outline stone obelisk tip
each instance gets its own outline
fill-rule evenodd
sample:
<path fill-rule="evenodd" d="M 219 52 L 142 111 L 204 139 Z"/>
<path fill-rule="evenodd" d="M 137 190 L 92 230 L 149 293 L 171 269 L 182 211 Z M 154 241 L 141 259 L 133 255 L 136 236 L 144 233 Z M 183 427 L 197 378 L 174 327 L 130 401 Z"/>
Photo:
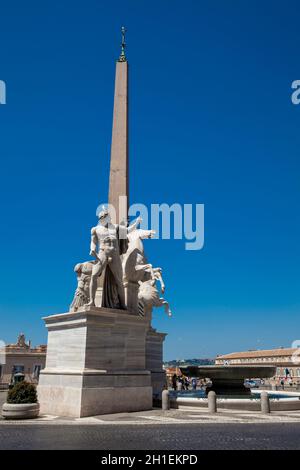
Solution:
<path fill-rule="evenodd" d="M 121 53 L 118 60 L 121 62 L 127 61 L 126 60 L 125 49 L 126 45 L 125 38 L 126 29 L 123 25 L 121 29 L 122 36 L 121 49 Z"/>

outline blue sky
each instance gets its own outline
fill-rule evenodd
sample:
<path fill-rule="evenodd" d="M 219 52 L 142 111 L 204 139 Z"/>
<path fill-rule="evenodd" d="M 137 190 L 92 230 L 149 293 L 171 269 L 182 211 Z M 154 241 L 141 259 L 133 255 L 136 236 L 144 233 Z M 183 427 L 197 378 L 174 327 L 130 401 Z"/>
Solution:
<path fill-rule="evenodd" d="M 205 203 L 205 247 L 199 251 L 186 251 L 182 240 L 150 240 L 145 243 L 152 264 L 163 266 L 167 288 L 165 296 L 170 301 L 174 316 L 169 320 L 161 310 L 154 313 L 154 326 L 168 333 L 165 345 L 165 358 L 201 357 L 245 349 L 287 346 L 300 337 L 299 267 L 300 263 L 300 184 L 299 141 L 300 107 L 291 103 L 291 82 L 300 78 L 299 45 L 299 2 L 218 0 L 213 2 L 196 1 L 136 0 L 106 2 L 97 0 L 49 2 L 15 0 L 1 4 L 0 54 L 0 79 L 7 83 L 7 104 L 0 106 L 1 201 L 0 338 L 11 342 L 21 330 L 35 343 L 46 342 L 46 333 L 41 316 L 67 311 L 76 284 L 73 269 L 75 263 L 88 259 L 90 226 L 94 226 L 96 205 L 107 198 L 115 64 L 119 51 L 121 24 L 127 26 L 127 54 L 130 66 L 130 202 L 155 203 Z"/>

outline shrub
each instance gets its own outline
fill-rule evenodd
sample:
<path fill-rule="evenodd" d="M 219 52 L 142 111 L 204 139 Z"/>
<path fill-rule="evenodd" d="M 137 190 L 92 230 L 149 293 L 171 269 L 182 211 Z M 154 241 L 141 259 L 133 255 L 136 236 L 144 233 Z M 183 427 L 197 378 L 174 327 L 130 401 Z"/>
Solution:
<path fill-rule="evenodd" d="M 8 393 L 7 402 L 7 403 L 14 404 L 16 404 L 37 403 L 37 396 L 36 387 L 28 382 L 23 381 L 19 383 L 18 383 L 11 388 Z"/>

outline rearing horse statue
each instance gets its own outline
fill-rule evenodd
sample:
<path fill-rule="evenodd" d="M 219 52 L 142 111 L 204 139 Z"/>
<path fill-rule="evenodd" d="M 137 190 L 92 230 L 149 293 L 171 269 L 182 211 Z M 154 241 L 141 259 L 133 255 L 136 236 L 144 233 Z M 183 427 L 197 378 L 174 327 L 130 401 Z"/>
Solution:
<path fill-rule="evenodd" d="M 159 291 L 156 285 L 157 281 L 160 283 L 162 293 L 164 293 L 165 286 L 161 275 L 162 271 L 161 268 L 155 268 L 148 263 L 144 252 L 144 248 L 142 240 L 153 237 L 156 231 L 139 229 L 135 229 L 128 233 L 128 248 L 123 258 L 123 279 L 125 284 L 131 293 L 127 298 L 133 310 L 144 316 L 151 322 L 152 311 L 153 307 L 159 307 L 164 306 L 166 313 L 171 317 L 171 311 L 169 307 L 169 303 L 162 297 L 160 297 Z M 132 286 L 136 285 L 137 292 Z"/>
<path fill-rule="evenodd" d="M 128 248 L 125 254 L 124 254 L 122 263 L 123 267 L 123 271 L 124 281 L 131 282 L 136 282 L 141 281 L 145 278 L 145 273 L 150 273 L 152 279 L 154 276 L 152 268 L 152 265 L 148 263 L 144 253 L 144 248 L 142 240 L 145 239 L 153 238 L 156 232 L 152 230 L 136 229 L 128 233 Z"/>

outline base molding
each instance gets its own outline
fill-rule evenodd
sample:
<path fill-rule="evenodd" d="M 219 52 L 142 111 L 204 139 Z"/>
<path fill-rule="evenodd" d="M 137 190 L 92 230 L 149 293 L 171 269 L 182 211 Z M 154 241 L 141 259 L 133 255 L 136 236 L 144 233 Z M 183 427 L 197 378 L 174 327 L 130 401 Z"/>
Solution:
<path fill-rule="evenodd" d="M 115 413 L 149 410 L 152 406 L 152 386 L 136 387 L 88 387 L 80 388 L 65 386 L 52 386 L 40 384 L 39 387 L 40 413 L 45 414 L 78 418 L 92 416 Z"/>

